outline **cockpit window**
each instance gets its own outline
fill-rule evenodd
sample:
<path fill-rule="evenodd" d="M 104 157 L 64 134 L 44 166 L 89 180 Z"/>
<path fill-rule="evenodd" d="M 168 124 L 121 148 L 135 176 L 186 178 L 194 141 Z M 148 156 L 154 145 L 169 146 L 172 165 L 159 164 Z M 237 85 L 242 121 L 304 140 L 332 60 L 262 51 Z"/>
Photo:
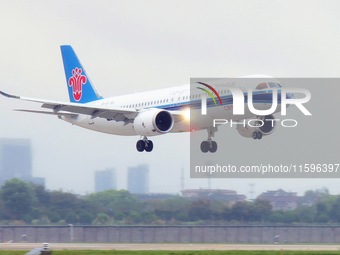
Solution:
<path fill-rule="evenodd" d="M 258 90 L 267 89 L 268 88 L 268 84 L 264 82 L 259 84 L 258 84 L 256 88 Z"/>
<path fill-rule="evenodd" d="M 280 88 L 282 87 L 279 83 L 275 82 L 263 82 L 259 84 L 258 84 L 256 88 L 257 90 L 261 90 L 271 88 Z"/>
<path fill-rule="evenodd" d="M 272 82 L 267 83 L 269 84 L 270 88 L 281 88 L 281 85 L 278 83 Z"/>

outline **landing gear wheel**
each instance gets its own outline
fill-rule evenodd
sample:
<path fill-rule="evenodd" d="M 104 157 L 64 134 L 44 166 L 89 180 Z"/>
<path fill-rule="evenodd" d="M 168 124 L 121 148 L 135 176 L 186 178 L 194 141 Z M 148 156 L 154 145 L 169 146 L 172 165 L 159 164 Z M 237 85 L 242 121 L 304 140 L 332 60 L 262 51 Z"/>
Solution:
<path fill-rule="evenodd" d="M 258 136 L 258 132 L 256 131 L 255 130 L 252 134 L 252 138 L 255 140 L 256 140 Z"/>
<path fill-rule="evenodd" d="M 212 153 L 214 153 L 216 152 L 218 147 L 216 142 L 214 141 L 212 141 L 212 136 L 213 138 L 216 131 L 217 133 L 217 127 L 211 127 L 207 129 L 208 134 L 208 138 L 207 140 L 202 142 L 200 146 L 200 148 L 203 153 L 207 153 L 208 151 Z"/>
<path fill-rule="evenodd" d="M 260 139 L 258 140 L 262 139 L 263 135 L 263 133 L 259 131 L 254 131 L 252 134 L 252 138 L 255 139 Z"/>
<path fill-rule="evenodd" d="M 209 150 L 211 153 L 215 153 L 217 151 L 217 147 L 218 147 L 216 142 L 214 141 L 212 141 L 210 145 Z"/>
<path fill-rule="evenodd" d="M 150 140 L 148 140 L 145 144 L 145 151 L 147 152 L 151 152 L 153 149 L 153 142 Z"/>
<path fill-rule="evenodd" d="M 216 152 L 218 147 L 216 142 L 214 141 L 204 141 L 202 142 L 200 147 L 202 152 L 205 153 L 209 152 L 214 153 Z"/>
<path fill-rule="evenodd" d="M 142 152 L 145 150 L 145 142 L 142 140 L 138 140 L 136 144 L 136 147 L 137 151 Z"/>
<path fill-rule="evenodd" d="M 204 153 L 206 153 L 210 150 L 209 149 L 210 146 L 208 141 L 203 141 L 201 144 L 200 149 L 201 147 L 201 151 Z"/>

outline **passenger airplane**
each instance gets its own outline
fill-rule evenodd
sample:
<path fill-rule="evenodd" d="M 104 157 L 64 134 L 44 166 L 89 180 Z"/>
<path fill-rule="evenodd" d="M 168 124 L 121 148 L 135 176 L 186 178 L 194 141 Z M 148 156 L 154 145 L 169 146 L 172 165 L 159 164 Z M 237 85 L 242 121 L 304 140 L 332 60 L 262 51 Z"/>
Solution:
<path fill-rule="evenodd" d="M 62 45 L 61 50 L 70 102 L 65 102 L 16 96 L 0 91 L 1 95 L 11 98 L 40 103 L 42 107 L 51 111 L 31 110 L 17 110 L 20 111 L 54 115 L 63 120 L 78 126 L 103 133 L 126 136 L 138 135 L 141 139 L 137 141 L 136 147 L 139 152 L 145 151 L 150 153 L 153 149 L 153 142 L 148 137 L 169 133 L 184 132 L 207 129 L 209 138 L 201 143 L 201 152 L 217 152 L 217 143 L 211 139 L 217 130 L 211 123 L 215 116 L 221 116 L 221 113 L 226 113 L 226 119 L 233 119 L 238 120 L 251 118 L 274 119 L 273 115 L 257 117 L 247 111 L 245 115 L 234 118 L 232 114 L 233 103 L 230 90 L 221 88 L 217 92 L 213 86 L 200 82 L 196 85 L 204 85 L 216 94 L 207 100 L 209 115 L 202 116 L 200 106 L 202 99 L 211 91 L 198 87 L 192 88 L 188 85 L 108 98 L 103 98 L 95 88 L 84 68 L 81 64 L 72 47 L 68 45 Z M 261 82 L 256 89 L 256 101 L 257 109 L 266 108 L 271 103 L 267 93 L 273 88 L 280 88 L 281 84 L 273 82 Z M 237 126 L 238 132 L 243 136 L 261 140 L 262 135 L 270 135 L 276 127 L 265 125 L 261 127 L 247 126 Z M 218 97 L 220 104 L 215 104 Z"/>

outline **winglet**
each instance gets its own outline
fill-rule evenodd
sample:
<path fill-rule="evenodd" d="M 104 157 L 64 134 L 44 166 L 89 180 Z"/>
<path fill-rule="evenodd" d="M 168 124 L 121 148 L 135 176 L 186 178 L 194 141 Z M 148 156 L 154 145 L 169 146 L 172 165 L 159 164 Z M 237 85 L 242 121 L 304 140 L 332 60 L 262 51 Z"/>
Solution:
<path fill-rule="evenodd" d="M 5 93 L 6 92 L 0 91 L 0 94 L 6 97 L 11 98 L 20 99 L 20 97 L 18 96 L 13 95 Z"/>

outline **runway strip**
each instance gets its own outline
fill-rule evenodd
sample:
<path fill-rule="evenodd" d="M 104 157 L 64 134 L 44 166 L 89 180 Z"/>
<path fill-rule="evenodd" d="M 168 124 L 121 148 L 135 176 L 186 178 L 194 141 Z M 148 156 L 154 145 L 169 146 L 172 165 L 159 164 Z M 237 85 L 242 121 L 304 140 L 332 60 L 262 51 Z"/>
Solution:
<path fill-rule="evenodd" d="M 301 245 L 276 245 L 254 244 L 127 244 L 95 243 L 50 243 L 49 245 L 51 250 L 273 250 L 280 251 L 278 250 L 315 251 L 340 251 L 340 245 L 303 244 Z M 36 248 L 42 247 L 42 243 L 0 243 L 0 250 L 29 250 Z"/>

